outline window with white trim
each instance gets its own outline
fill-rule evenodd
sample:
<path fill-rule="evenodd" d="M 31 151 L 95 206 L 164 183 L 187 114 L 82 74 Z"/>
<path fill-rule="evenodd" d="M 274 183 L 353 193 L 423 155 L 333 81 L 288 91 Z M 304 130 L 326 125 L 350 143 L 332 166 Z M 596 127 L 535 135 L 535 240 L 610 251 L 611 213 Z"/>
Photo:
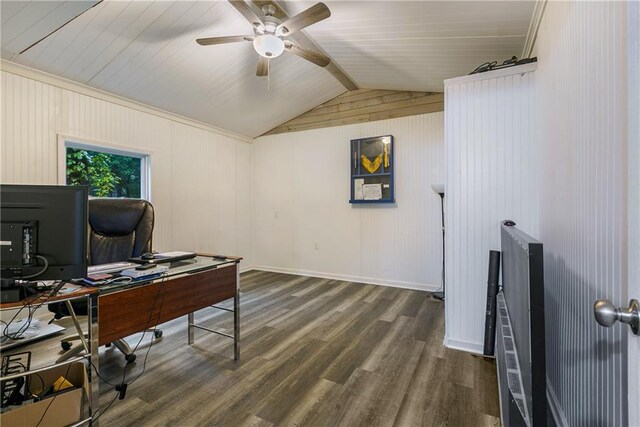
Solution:
<path fill-rule="evenodd" d="M 149 199 L 149 154 L 141 153 L 108 147 L 69 141 L 64 141 L 65 155 L 65 181 L 67 185 L 88 185 L 90 196 L 97 197 L 119 197 Z"/>

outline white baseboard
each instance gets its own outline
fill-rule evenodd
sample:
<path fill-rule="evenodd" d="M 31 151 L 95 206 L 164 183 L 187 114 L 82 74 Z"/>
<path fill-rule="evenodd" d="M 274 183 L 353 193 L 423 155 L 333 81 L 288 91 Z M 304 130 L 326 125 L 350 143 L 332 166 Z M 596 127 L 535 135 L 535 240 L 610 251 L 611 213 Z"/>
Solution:
<path fill-rule="evenodd" d="M 555 422 L 556 426 L 560 427 L 564 427 L 569 425 L 567 421 L 561 406 L 558 400 L 554 389 L 548 377 L 546 377 L 547 395 L 547 399 L 550 410 Z"/>
<path fill-rule="evenodd" d="M 445 337 L 444 344 L 447 348 L 455 349 L 477 354 L 483 354 L 484 346 L 482 343 L 473 342 L 453 339 Z"/>
<path fill-rule="evenodd" d="M 239 271 L 240 273 L 244 273 L 250 271 L 254 269 L 253 266 L 242 266 L 242 264 L 240 264 L 241 266 Z"/>
<path fill-rule="evenodd" d="M 440 289 L 440 285 L 423 284 L 419 283 L 387 280 L 366 277 L 352 276 L 313 271 L 274 267 L 264 266 L 257 265 L 259 266 L 254 266 L 250 269 L 256 270 L 280 273 L 314 277 L 337 280 L 376 285 L 423 291 L 432 292 Z"/>

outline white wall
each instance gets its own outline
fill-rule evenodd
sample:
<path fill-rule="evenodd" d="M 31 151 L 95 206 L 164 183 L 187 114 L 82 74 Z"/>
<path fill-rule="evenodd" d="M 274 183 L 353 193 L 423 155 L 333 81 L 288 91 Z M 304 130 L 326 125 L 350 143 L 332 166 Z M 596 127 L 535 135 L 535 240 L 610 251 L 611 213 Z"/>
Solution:
<path fill-rule="evenodd" d="M 443 113 L 422 115 L 353 125 L 282 134 L 257 138 L 254 145 L 253 162 L 254 178 L 253 187 L 254 267 L 263 269 L 422 289 L 437 289 L 440 283 L 442 253 L 440 199 L 430 188 L 431 184 L 443 183 Z M 396 205 L 350 205 L 350 167 L 349 144 L 350 139 L 389 134 L 395 135 Z"/>
<path fill-rule="evenodd" d="M 0 175 L 2 183 L 41 184 L 58 184 L 58 134 L 151 151 L 151 198 L 156 214 L 156 227 L 154 233 L 154 249 L 205 251 L 245 256 L 244 266 L 251 266 L 251 144 L 241 137 L 224 134 L 176 116 L 142 107 L 137 108 L 131 103 L 105 100 L 108 96 L 98 91 L 41 73 L 16 67 L 10 72 L 3 70 L 1 74 L 2 128 L 0 147 L 1 152 Z"/>
<path fill-rule="evenodd" d="M 489 250 L 500 250 L 500 221 L 510 219 L 516 222 L 519 228 L 535 237 L 538 233 L 538 207 L 536 173 L 538 166 L 535 139 L 535 63 L 509 69 L 484 73 L 445 81 L 445 107 L 446 219 L 446 302 L 445 306 L 446 326 L 445 342 L 447 346 L 482 353 Z"/>
<path fill-rule="evenodd" d="M 627 221 L 638 223 L 638 218 L 626 218 L 627 176 L 627 2 L 575 2 L 548 2 L 538 34 L 535 52 L 538 58 L 537 86 L 540 159 L 540 239 L 544 245 L 547 358 L 547 373 L 553 410 L 560 425 L 626 425 L 627 402 L 625 353 L 628 328 L 620 325 L 610 328 L 599 327 L 594 320 L 592 308 L 596 298 L 608 298 L 617 306 L 626 305 Z"/>

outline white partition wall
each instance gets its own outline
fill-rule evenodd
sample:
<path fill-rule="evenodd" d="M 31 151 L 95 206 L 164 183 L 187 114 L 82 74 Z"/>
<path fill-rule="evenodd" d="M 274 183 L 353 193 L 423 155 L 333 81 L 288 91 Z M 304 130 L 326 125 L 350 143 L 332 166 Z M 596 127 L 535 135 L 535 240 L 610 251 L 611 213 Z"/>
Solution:
<path fill-rule="evenodd" d="M 482 351 L 489 251 L 500 249 L 499 221 L 506 219 L 514 220 L 521 229 L 535 237 L 538 233 L 538 208 L 536 173 L 538 168 L 535 141 L 535 63 L 521 66 L 453 79 L 445 81 L 445 201 L 446 247 L 446 330 L 445 345 L 477 353 Z"/>

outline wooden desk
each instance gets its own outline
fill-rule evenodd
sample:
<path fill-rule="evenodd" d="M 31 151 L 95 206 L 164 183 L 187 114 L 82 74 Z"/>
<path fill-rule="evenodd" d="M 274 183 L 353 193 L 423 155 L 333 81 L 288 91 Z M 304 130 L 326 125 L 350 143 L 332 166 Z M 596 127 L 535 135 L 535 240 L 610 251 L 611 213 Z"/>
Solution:
<path fill-rule="evenodd" d="M 89 353 L 49 366 L 63 365 L 88 358 L 96 371 L 99 370 L 98 345 L 106 344 L 184 315 L 188 315 L 188 343 L 193 344 L 194 327 L 234 339 L 234 360 L 240 360 L 239 263 L 242 258 L 230 258 L 225 261 L 215 260 L 208 256 L 199 256 L 194 259 L 173 265 L 166 276 L 144 282 L 110 285 L 98 288 L 85 287 L 69 284 L 65 285 L 65 290 L 73 289 L 73 292 L 65 292 L 50 298 L 34 297 L 21 302 L 0 304 L 0 310 L 15 310 L 30 305 L 67 301 L 80 298 L 86 298 L 89 309 L 88 324 L 88 338 L 85 343 L 85 347 L 90 349 Z M 232 312 L 234 316 L 234 331 L 233 335 L 215 331 L 194 323 L 193 312 L 209 306 Z M 87 373 L 90 384 L 88 422 L 98 411 L 98 381 L 87 363 Z M 213 305 L 231 298 L 235 299 L 233 310 Z M 7 379 L 17 376 L 23 376 L 36 371 L 32 371 L 2 378 Z M 82 332 L 80 325 L 76 324 L 77 331 Z M 94 420 L 93 425 L 97 426 L 98 422 Z"/>
<path fill-rule="evenodd" d="M 121 289 L 101 292 L 98 298 L 99 326 L 99 345 L 103 345 L 145 330 L 184 315 L 189 315 L 188 329 L 189 344 L 193 344 L 193 329 L 198 328 L 234 339 L 234 359 L 239 360 L 239 270 L 240 258 L 233 258 L 226 262 L 211 263 L 210 257 L 198 256 L 192 266 L 183 267 L 182 274 L 171 276 L 172 267 L 167 278 L 160 278 L 145 284 L 139 284 Z M 209 329 L 194 323 L 193 314 L 197 310 L 211 306 L 231 298 L 234 299 L 234 310 L 223 309 L 234 313 L 234 335 L 227 334 Z"/>

